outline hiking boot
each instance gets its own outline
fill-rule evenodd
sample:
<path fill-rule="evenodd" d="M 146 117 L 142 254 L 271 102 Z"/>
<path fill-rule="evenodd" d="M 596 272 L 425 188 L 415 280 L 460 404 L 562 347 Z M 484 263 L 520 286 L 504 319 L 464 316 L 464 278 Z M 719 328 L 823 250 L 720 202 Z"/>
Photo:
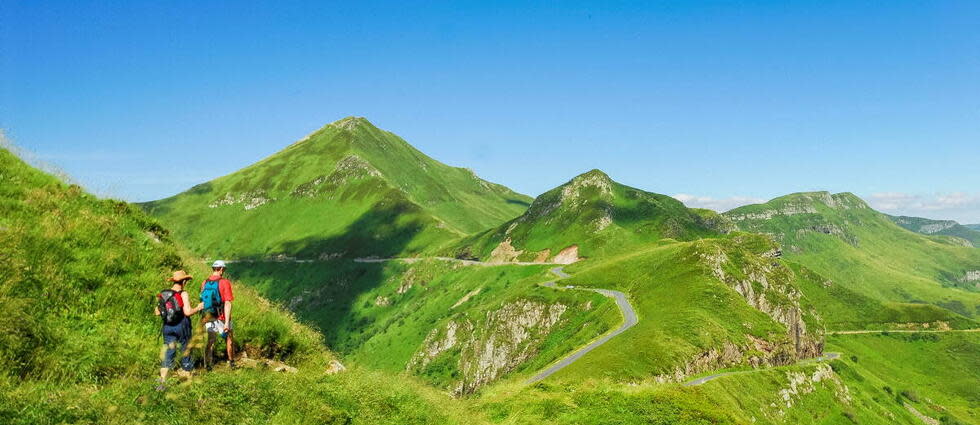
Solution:
<path fill-rule="evenodd" d="M 154 389 L 158 392 L 162 392 L 166 390 L 166 387 L 164 382 L 162 379 L 158 379 L 157 381 L 158 385 Z"/>
<path fill-rule="evenodd" d="M 229 368 L 233 370 L 238 368 L 235 361 L 229 361 Z"/>

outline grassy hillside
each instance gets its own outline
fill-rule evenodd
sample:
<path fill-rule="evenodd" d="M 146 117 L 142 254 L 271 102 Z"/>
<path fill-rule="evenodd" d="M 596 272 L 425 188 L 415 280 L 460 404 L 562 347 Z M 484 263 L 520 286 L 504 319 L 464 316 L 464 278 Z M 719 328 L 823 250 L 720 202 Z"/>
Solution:
<path fill-rule="evenodd" d="M 262 258 L 279 255 L 307 258 L 408 254 L 431 248 L 454 238 L 491 227 L 521 214 L 532 199 L 504 187 L 484 181 L 468 170 L 447 166 L 425 155 L 394 134 L 378 129 L 365 119 L 349 117 L 330 124 L 275 154 L 237 172 L 194 187 L 173 197 L 144 204 L 146 211 L 155 216 L 195 253 L 213 257 Z"/>
<path fill-rule="evenodd" d="M 901 424 L 916 425 L 924 423 L 910 408 L 943 424 L 980 424 L 977 384 L 980 334 L 833 335 L 828 342 L 828 349 L 842 353 L 840 359 L 827 362 L 808 361 L 793 365 L 737 372 L 694 387 L 685 387 L 672 383 L 645 382 L 624 386 L 598 376 L 580 380 L 546 381 L 527 387 L 518 384 L 500 385 L 485 392 L 478 405 L 492 423 L 594 424 L 652 423 L 657 424 Z"/>
<path fill-rule="evenodd" d="M 959 238 L 969 242 L 973 247 L 980 247 L 980 231 L 960 224 L 951 220 L 934 220 L 925 218 L 904 216 L 888 216 L 893 222 L 906 229 L 915 232 L 930 235 L 944 235 Z"/>
<path fill-rule="evenodd" d="M 775 247 L 767 238 L 749 235 L 733 235 L 732 237 L 666 244 L 598 262 L 590 261 L 577 264 L 568 269 L 574 276 L 565 282 L 573 285 L 616 289 L 628 294 L 640 318 L 639 323 L 605 345 L 596 349 L 571 366 L 557 373 L 554 379 L 572 381 L 605 377 L 621 382 L 676 381 L 713 369 L 792 363 L 798 359 L 818 355 L 822 349 L 823 327 L 808 301 L 800 296 L 798 275 L 774 259 L 761 255 Z"/>
<path fill-rule="evenodd" d="M 299 374 L 279 373 L 263 367 L 233 371 L 221 368 L 159 394 L 153 388 L 159 365 L 160 320 L 152 315 L 153 295 L 168 285 L 163 280 L 173 268 L 184 267 L 200 278 L 205 272 L 203 264 L 188 264 L 166 230 L 135 207 L 116 201 L 99 199 L 29 167 L 5 149 L 0 149 L 0 270 L 0 363 L 0 423 L 206 423 L 234 418 L 237 423 L 470 423 L 467 414 L 449 399 L 403 376 L 379 374 L 355 368 L 339 375 L 326 373 L 333 356 L 322 348 L 322 336 L 239 284 L 235 305 L 237 348 L 253 359 L 270 359 L 297 367 Z"/>
<path fill-rule="evenodd" d="M 496 261 L 522 260 L 527 261 L 539 261 L 608 255 L 626 251 L 639 245 L 665 239 L 689 240 L 718 234 L 721 223 L 718 216 L 704 210 L 690 210 L 680 202 L 668 196 L 646 192 L 616 183 L 600 170 L 593 170 L 576 177 L 567 183 L 540 195 L 523 215 L 492 229 L 466 239 L 455 251 L 456 256 L 474 257 Z"/>
<path fill-rule="evenodd" d="M 737 208 L 724 214 L 741 230 L 768 234 L 781 244 L 785 258 L 806 267 L 827 279 L 821 286 L 837 292 L 838 298 L 822 297 L 821 312 L 832 323 L 841 321 L 839 314 L 850 315 L 844 322 L 856 320 L 870 310 L 879 310 L 874 314 L 866 316 L 866 323 L 879 322 L 883 316 L 891 315 L 897 320 L 888 326 L 907 326 L 911 323 L 946 321 L 956 326 L 973 327 L 980 314 L 980 288 L 973 279 L 973 271 L 980 270 L 980 250 L 963 246 L 961 242 L 945 236 L 927 236 L 908 231 L 895 224 L 886 216 L 872 209 L 854 195 L 815 192 L 787 195 L 765 203 Z M 857 294 L 857 298 L 843 297 Z"/>
<path fill-rule="evenodd" d="M 886 393 L 881 395 L 901 405 L 909 403 L 922 413 L 946 423 L 980 423 L 980 392 L 977 385 L 980 379 L 980 333 L 933 333 L 894 334 L 835 335 L 828 339 L 829 349 L 845 353 L 846 364 L 864 379 L 868 390 L 879 389 Z"/>

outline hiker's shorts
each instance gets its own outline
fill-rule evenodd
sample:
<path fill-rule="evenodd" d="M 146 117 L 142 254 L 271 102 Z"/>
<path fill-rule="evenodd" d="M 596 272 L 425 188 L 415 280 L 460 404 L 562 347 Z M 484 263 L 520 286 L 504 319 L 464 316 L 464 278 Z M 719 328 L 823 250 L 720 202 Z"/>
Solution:
<path fill-rule="evenodd" d="M 164 325 L 162 330 L 163 336 L 163 344 L 161 360 L 161 368 L 173 369 L 174 361 L 178 351 L 182 354 L 180 363 L 182 368 L 186 371 L 191 371 L 193 368 L 193 364 L 188 346 L 191 338 L 191 326 L 190 319 L 186 317 L 179 325 Z"/>
<path fill-rule="evenodd" d="M 205 323 L 205 330 L 210 334 L 216 334 L 218 333 L 215 327 L 211 326 L 211 323 L 216 322 L 220 322 L 216 319 Z M 227 322 L 226 321 L 225 325 L 228 331 L 234 331 L 234 320 L 231 320 Z"/>

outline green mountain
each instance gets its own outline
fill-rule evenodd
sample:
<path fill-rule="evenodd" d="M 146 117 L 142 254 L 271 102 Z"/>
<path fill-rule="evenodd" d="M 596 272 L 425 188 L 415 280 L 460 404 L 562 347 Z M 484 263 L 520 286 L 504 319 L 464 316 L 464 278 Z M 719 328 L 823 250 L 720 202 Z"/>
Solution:
<path fill-rule="evenodd" d="M 407 255 L 434 247 L 461 236 L 497 225 L 522 213 L 531 200 L 502 186 L 484 181 L 469 170 L 447 166 L 425 155 L 394 134 L 377 128 L 364 118 L 348 117 L 330 124 L 275 154 L 235 173 L 201 184 L 173 197 L 143 204 L 146 211 L 155 216 L 194 252 L 212 257 L 259 258 L 278 256 L 310 258 Z"/>
<path fill-rule="evenodd" d="M 576 177 L 564 184 L 539 196 L 524 214 L 497 227 L 468 238 L 455 251 L 456 256 L 480 258 L 490 261 L 550 261 L 564 263 L 574 262 L 583 257 L 592 257 L 622 252 L 640 244 L 655 242 L 663 239 L 690 240 L 719 234 L 723 227 L 723 220 L 711 211 L 688 209 L 680 202 L 668 196 L 647 192 L 617 183 L 602 171 L 593 170 Z"/>
<path fill-rule="evenodd" d="M 185 268 L 198 278 L 205 273 L 204 264 L 190 262 L 165 229 L 134 206 L 118 201 L 100 199 L 26 165 L 7 149 L 0 150 L 0 284 L 0 424 L 117 423 L 209 423 L 234 418 L 239 423 L 478 423 L 454 401 L 409 379 L 352 367 L 342 373 L 329 373 L 335 357 L 322 348 L 323 337 L 241 284 L 235 290 L 236 343 L 242 368 L 234 371 L 221 367 L 180 385 L 175 380 L 167 392 L 154 391 L 160 352 L 160 321 L 152 313 L 154 294 L 168 286 L 163 279 L 175 268 Z M 198 329 L 194 344 L 195 359 L 201 359 L 202 334 Z M 296 367 L 297 373 L 275 372 L 274 368 Z"/>
<path fill-rule="evenodd" d="M 908 230 L 919 233 L 929 235 L 944 235 L 962 239 L 974 247 L 980 247 L 980 230 L 976 230 L 951 220 L 934 220 L 925 218 L 904 216 L 887 216 L 893 221 L 900 226 Z"/>
<path fill-rule="evenodd" d="M 964 225 L 964 226 L 974 230 L 980 231 L 980 224 L 966 224 L 968 225 Z"/>
<path fill-rule="evenodd" d="M 823 289 L 810 297 L 823 309 L 823 315 L 831 328 L 852 328 L 856 326 L 909 326 L 931 322 L 944 322 L 952 326 L 973 327 L 980 314 L 980 288 L 977 284 L 976 271 L 980 269 L 980 251 L 963 245 L 962 240 L 945 236 L 929 236 L 910 232 L 898 226 L 886 215 L 872 209 L 859 198 L 849 193 L 810 192 L 793 194 L 777 198 L 765 203 L 737 208 L 723 214 L 741 230 L 769 235 L 781 245 L 785 257 L 827 278 L 824 286 L 838 294 L 828 297 Z"/>

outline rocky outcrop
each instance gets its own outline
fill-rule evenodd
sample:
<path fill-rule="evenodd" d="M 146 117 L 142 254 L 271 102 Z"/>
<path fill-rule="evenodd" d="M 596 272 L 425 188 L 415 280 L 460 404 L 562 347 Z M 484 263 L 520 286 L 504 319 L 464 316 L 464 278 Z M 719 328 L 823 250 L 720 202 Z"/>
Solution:
<path fill-rule="evenodd" d="M 823 345 L 823 329 L 809 331 L 805 315 L 812 324 L 820 320 L 815 311 L 803 310 L 800 304 L 801 292 L 793 283 L 795 276 L 791 270 L 770 257 L 773 248 L 761 252 L 768 255 L 755 254 L 748 249 L 738 246 L 741 242 L 750 243 L 758 242 L 741 241 L 737 238 L 732 241 L 701 241 L 694 246 L 694 254 L 709 274 L 728 285 L 744 298 L 748 304 L 786 327 L 788 335 L 793 344 L 793 359 L 815 357 L 822 353 Z"/>
<path fill-rule="evenodd" d="M 564 249 L 557 254 L 551 261 L 558 264 L 571 264 L 576 262 L 580 260 L 578 253 L 578 245 L 573 245 Z"/>
<path fill-rule="evenodd" d="M 291 196 L 296 197 L 315 197 L 324 194 L 328 194 L 347 186 L 352 182 L 356 180 L 372 177 L 380 178 L 383 174 L 368 162 L 356 155 L 348 155 L 338 162 L 332 172 L 328 175 L 319 176 L 308 182 L 299 185 L 291 192 Z"/>
<path fill-rule="evenodd" d="M 502 242 L 491 252 L 487 262 L 496 264 L 514 261 L 525 251 L 521 250 L 518 250 L 511 244 L 512 242 L 510 238 L 508 238 Z"/>
<path fill-rule="evenodd" d="M 803 372 L 786 372 L 787 386 L 779 390 L 777 400 L 770 404 L 770 410 L 766 415 L 778 419 L 783 418 L 786 414 L 799 400 L 823 387 L 828 390 L 832 390 L 837 401 L 845 405 L 850 404 L 852 399 L 849 389 L 828 364 L 819 364 L 811 374 Z"/>
<path fill-rule="evenodd" d="M 964 277 L 960 280 L 963 282 L 973 282 L 980 281 L 980 270 L 974 270 L 970 271 L 966 271 Z"/>
<path fill-rule="evenodd" d="M 773 209 L 743 214 L 734 214 L 727 217 L 736 222 L 748 220 L 768 220 L 779 215 L 786 216 L 790 216 L 800 214 L 814 214 L 818 212 L 812 205 L 801 203 L 799 204 L 789 204 L 777 209 Z"/>
<path fill-rule="evenodd" d="M 517 300 L 503 305 L 497 309 L 486 313 L 482 320 L 462 319 L 451 320 L 443 326 L 432 330 L 407 365 L 408 370 L 422 373 L 436 361 L 455 363 L 459 378 L 449 386 L 455 395 L 468 394 L 510 372 L 537 353 L 539 346 L 558 323 L 567 309 L 566 305 L 558 303 L 548 304 L 527 300 Z"/>
<path fill-rule="evenodd" d="M 276 200 L 268 196 L 265 191 L 259 190 L 236 194 L 228 193 L 223 197 L 213 201 L 207 206 L 210 208 L 216 208 L 224 206 L 243 205 L 244 210 L 248 211 L 259 207 L 267 203 Z"/>
<path fill-rule="evenodd" d="M 795 358 L 792 347 L 780 345 L 747 335 L 749 343 L 739 346 L 729 342 L 725 342 L 722 347 L 710 349 L 695 356 L 681 365 L 677 366 L 670 372 L 658 375 L 653 378 L 658 382 L 681 382 L 692 376 L 706 372 L 741 365 L 749 365 L 755 368 L 791 364 Z"/>

